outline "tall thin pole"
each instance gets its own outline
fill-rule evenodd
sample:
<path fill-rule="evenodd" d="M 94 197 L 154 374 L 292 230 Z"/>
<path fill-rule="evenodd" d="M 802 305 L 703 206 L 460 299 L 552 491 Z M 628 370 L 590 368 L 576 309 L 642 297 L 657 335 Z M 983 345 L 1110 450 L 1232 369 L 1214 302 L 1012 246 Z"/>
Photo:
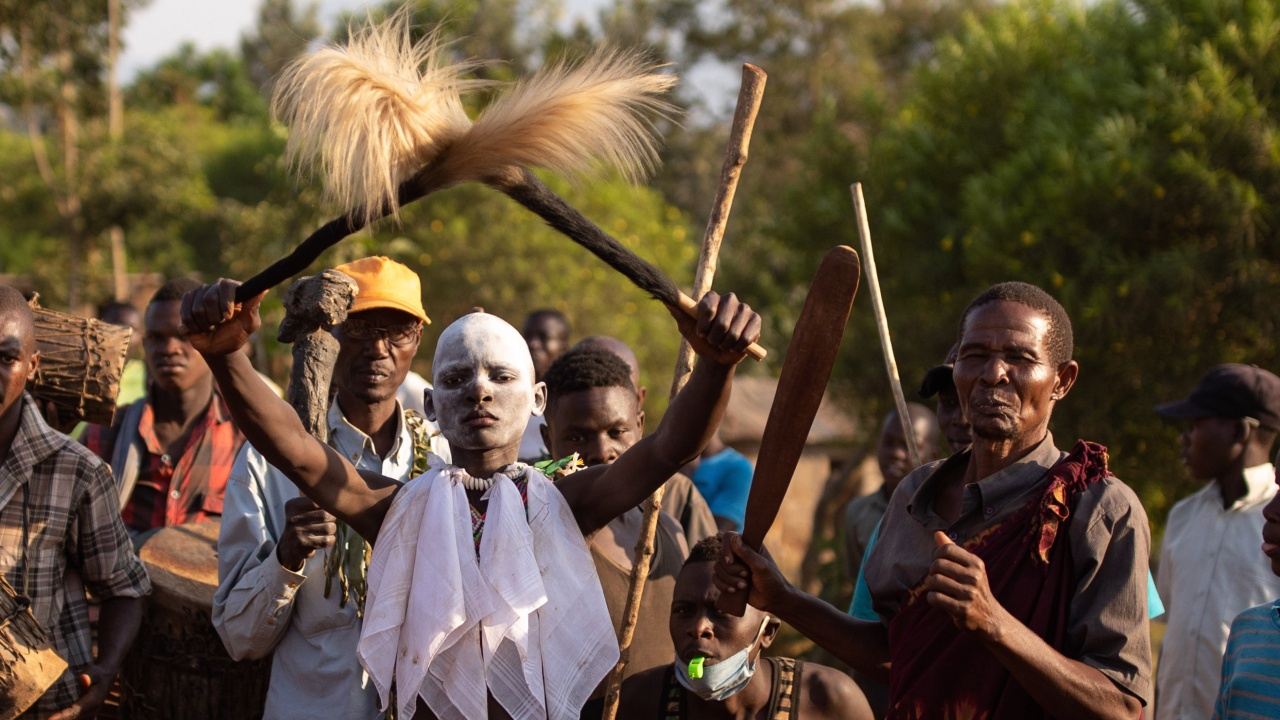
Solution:
<path fill-rule="evenodd" d="M 123 101 L 118 78 L 118 67 L 121 12 L 120 0 L 108 0 L 109 37 L 107 70 L 108 92 L 108 134 L 113 145 L 118 145 L 123 135 Z M 129 296 L 126 255 L 123 229 L 116 224 L 109 229 L 113 275 L 113 294 L 116 301 L 126 301 Z"/>
<path fill-rule="evenodd" d="M 694 300 L 698 300 L 710 290 L 718 262 L 718 255 L 741 171 L 747 159 L 751 133 L 762 98 L 767 75 L 760 68 L 744 63 L 740 91 L 717 195 L 703 240 L 701 253 L 695 276 Z M 640 605 L 654 550 L 654 539 L 665 488 L 663 484 L 653 494 L 643 516 L 639 542 L 635 549 L 628 594 L 619 639 L 620 659 L 607 679 L 603 720 L 614 720 L 617 712 L 623 675 L 629 659 L 630 646 L 638 623 Z M 691 345 L 682 340 L 670 395 L 673 399 L 683 387 L 692 371 L 694 355 Z"/>
<path fill-rule="evenodd" d="M 887 372 L 891 386 L 897 411 L 906 440 L 912 466 L 917 467 L 921 464 L 920 456 L 899 375 L 882 298 L 873 251 L 868 219 L 861 184 L 856 182 L 850 187 L 858 221 L 858 229 L 861 243 L 863 268 L 870 287 L 873 306 Z"/>

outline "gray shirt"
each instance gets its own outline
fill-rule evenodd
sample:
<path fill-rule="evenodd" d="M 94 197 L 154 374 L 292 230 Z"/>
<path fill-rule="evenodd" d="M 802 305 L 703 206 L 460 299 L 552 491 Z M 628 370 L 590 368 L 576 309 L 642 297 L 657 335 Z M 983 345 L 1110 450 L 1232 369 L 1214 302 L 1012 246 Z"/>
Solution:
<path fill-rule="evenodd" d="M 1069 530 L 1075 587 L 1066 632 L 1065 647 L 1069 657 L 1099 670 L 1121 689 L 1149 705 L 1151 696 L 1151 665 L 1147 602 L 1147 579 L 1151 536 L 1145 512 L 1135 494 L 1117 478 L 1109 477 L 1090 486 L 1077 500 Z M 1037 498 L 1046 485 L 1048 470 L 1067 455 L 1054 446 L 1051 433 L 1021 460 L 963 489 L 961 515 L 950 525 L 934 512 L 933 500 L 943 479 L 964 472 L 970 457 L 970 450 L 918 468 L 905 478 L 894 494 L 882 522 L 879 538 L 863 570 L 877 612 L 886 626 L 894 617 L 909 590 L 923 581 L 934 556 L 933 532 L 943 531 L 960 544 L 999 524 Z"/>

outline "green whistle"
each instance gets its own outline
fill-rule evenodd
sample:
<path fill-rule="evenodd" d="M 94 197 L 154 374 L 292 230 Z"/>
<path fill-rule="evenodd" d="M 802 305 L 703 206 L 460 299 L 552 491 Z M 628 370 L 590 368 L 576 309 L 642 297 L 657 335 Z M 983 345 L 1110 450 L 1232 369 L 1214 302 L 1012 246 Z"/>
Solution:
<path fill-rule="evenodd" d="M 688 676 L 692 679 L 699 679 L 703 677 L 703 664 L 706 658 L 698 657 L 690 661 L 688 667 Z"/>

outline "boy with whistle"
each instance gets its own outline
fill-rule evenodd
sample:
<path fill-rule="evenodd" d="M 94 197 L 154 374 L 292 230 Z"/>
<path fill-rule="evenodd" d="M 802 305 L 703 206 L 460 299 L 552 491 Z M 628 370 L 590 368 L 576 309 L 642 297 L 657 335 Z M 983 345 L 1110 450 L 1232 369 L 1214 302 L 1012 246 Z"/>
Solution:
<path fill-rule="evenodd" d="M 701 357 L 685 390 L 673 402 L 660 427 L 611 463 L 581 470 L 555 482 L 517 459 L 520 440 L 530 416 L 543 413 L 546 387 L 534 380 L 533 362 L 520 332 L 495 316 L 477 312 L 458 319 L 439 338 L 433 364 L 433 389 L 426 393 L 425 408 L 451 445 L 454 463 L 433 462 L 426 473 L 402 485 L 374 473 L 363 472 L 306 433 L 291 407 L 267 390 L 238 349 L 259 326 L 258 297 L 240 306 L 233 301 L 237 282 L 224 280 L 189 293 L 183 300 L 183 322 L 192 344 L 205 356 L 247 439 L 309 497 L 374 543 L 366 615 L 358 653 L 386 705 L 393 679 L 401 718 L 575 718 L 583 703 L 617 660 L 616 640 L 584 537 L 635 505 L 704 449 L 727 405 L 734 369 L 760 334 L 761 318 L 732 295 L 708 294 L 697 307 L 697 320 L 673 312 L 681 331 Z"/>

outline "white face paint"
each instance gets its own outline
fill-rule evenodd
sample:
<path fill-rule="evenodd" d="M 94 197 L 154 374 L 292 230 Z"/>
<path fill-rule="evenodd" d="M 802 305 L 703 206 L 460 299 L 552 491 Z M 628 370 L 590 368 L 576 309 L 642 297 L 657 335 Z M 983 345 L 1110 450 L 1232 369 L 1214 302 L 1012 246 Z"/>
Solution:
<path fill-rule="evenodd" d="M 433 363 L 433 389 L 426 393 L 427 416 L 438 423 L 451 448 L 466 451 L 484 451 L 511 448 L 514 456 L 531 415 L 541 415 L 545 407 L 545 385 L 534 382 L 534 367 L 525 341 L 516 329 L 496 316 L 482 313 L 473 313 L 464 316 L 448 327 L 439 338 Z"/>

